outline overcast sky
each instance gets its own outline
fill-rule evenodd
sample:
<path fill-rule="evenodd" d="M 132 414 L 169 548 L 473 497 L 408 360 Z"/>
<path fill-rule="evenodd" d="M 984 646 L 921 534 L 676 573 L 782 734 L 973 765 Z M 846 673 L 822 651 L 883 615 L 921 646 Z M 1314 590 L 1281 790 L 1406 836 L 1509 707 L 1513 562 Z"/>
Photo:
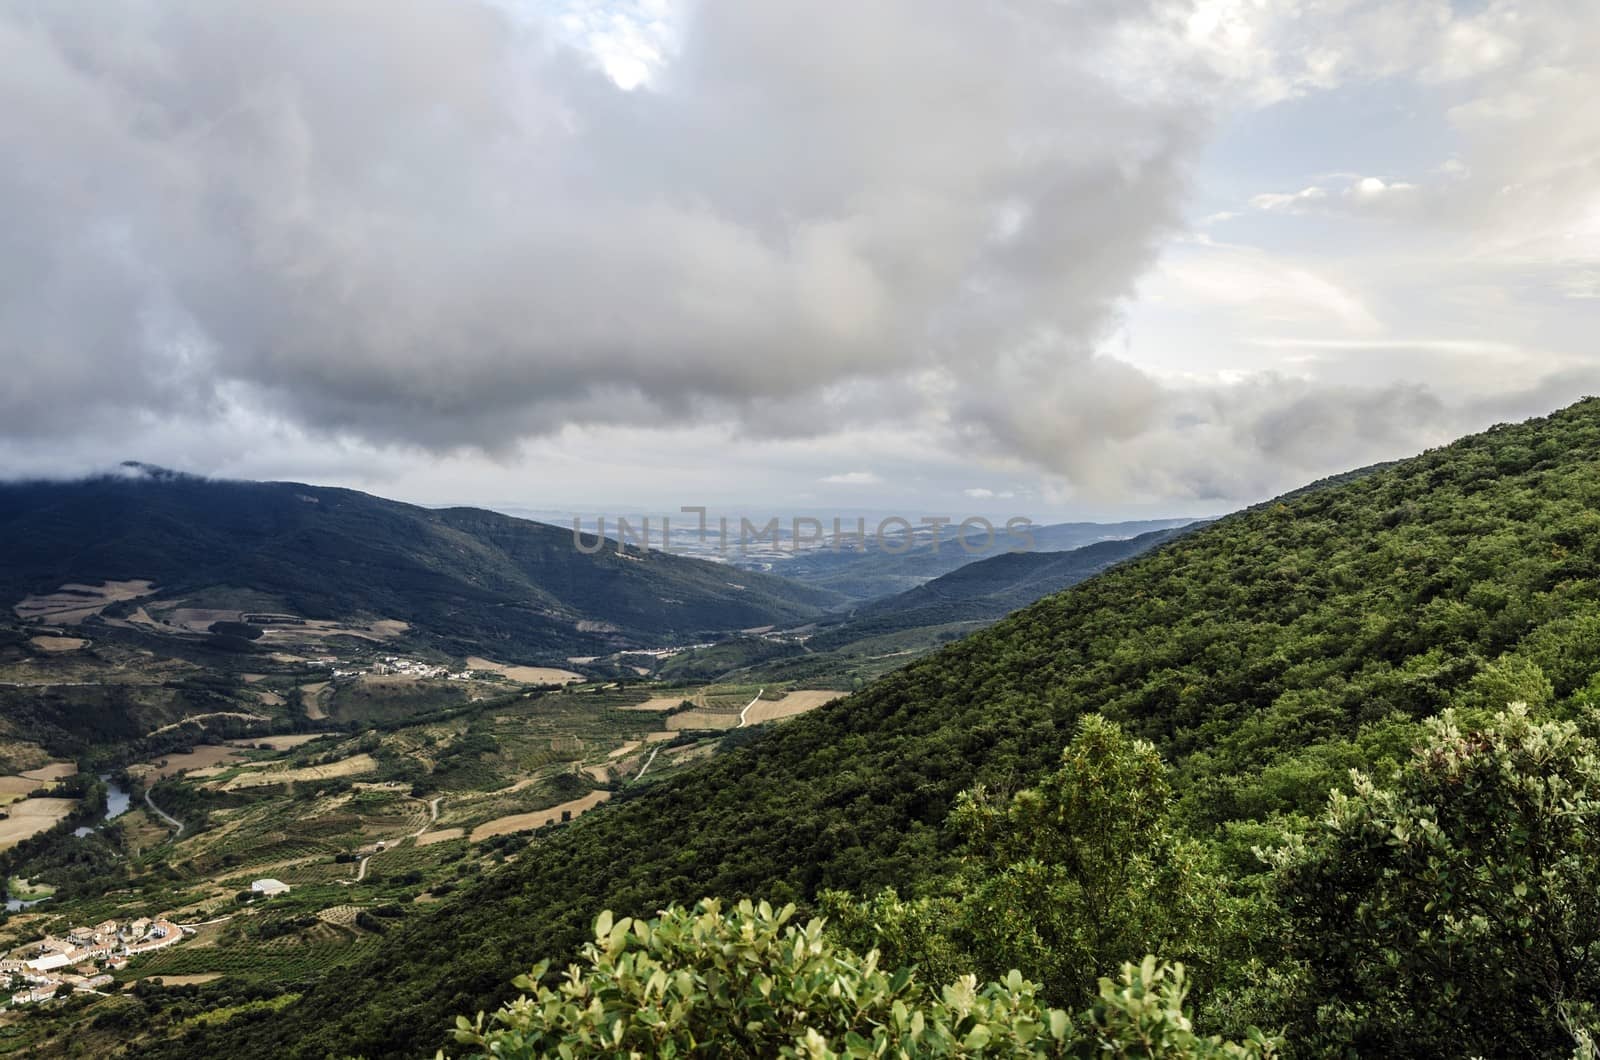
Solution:
<path fill-rule="evenodd" d="M 1600 6 L 1589 0 L 995 0 L 653 0 L 559 3 L 530 0 L 212 0 L 206 4 L 0 0 L 0 473 L 76 474 L 132 458 L 208 474 L 337 483 L 425 503 L 592 509 L 618 506 L 1016 511 L 1041 517 L 1217 513 L 1352 466 L 1410 454 L 1497 421 L 1543 413 L 1600 390 Z"/>

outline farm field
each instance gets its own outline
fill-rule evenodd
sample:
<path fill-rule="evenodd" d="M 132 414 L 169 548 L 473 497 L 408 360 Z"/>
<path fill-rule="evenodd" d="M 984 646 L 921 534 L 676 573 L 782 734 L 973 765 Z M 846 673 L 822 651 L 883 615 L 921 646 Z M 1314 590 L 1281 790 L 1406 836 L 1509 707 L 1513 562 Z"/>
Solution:
<path fill-rule="evenodd" d="M 164 756 L 158 760 L 130 767 L 129 773 L 144 778 L 165 779 L 187 771 L 201 770 L 242 760 L 240 753 L 236 748 L 224 745 L 203 745 L 190 752 L 176 753 Z"/>
<path fill-rule="evenodd" d="M 14 802 L 22 799 L 40 786 L 38 782 L 22 776 L 8 775 L 0 777 L 0 804 Z"/>
<path fill-rule="evenodd" d="M 661 695 L 653 696 L 641 703 L 629 705 L 623 708 L 630 711 L 661 712 L 676 710 L 686 701 L 703 708 L 706 704 L 704 694 L 685 694 L 683 695 Z"/>
<path fill-rule="evenodd" d="M 76 764 L 71 762 L 54 762 L 37 768 L 23 771 L 20 776 L 42 783 L 52 783 L 76 775 L 78 770 Z"/>
<path fill-rule="evenodd" d="M 89 617 L 98 614 L 111 604 L 148 595 L 153 591 L 154 583 L 148 580 L 137 579 L 121 581 L 108 581 L 98 585 L 66 583 L 53 593 L 28 596 L 13 606 L 13 612 L 21 619 L 75 625 Z"/>
<path fill-rule="evenodd" d="M 425 665 L 478 670 L 492 678 L 450 681 L 418 674 L 376 672 L 392 650 L 343 641 L 336 656 L 257 650 L 232 671 L 120 642 L 117 635 L 177 639 L 170 626 L 147 634 L 97 618 L 83 647 L 61 652 L 30 644 L 32 655 L 0 660 L 31 683 L 69 689 L 94 711 L 96 687 L 126 687 L 118 703 L 146 711 L 124 759 L 91 763 L 88 772 L 116 774 L 132 790 L 131 805 L 109 826 L 13 868 L 15 896 L 51 896 L 46 904 L 14 913 L 0 928 L 0 940 L 15 945 L 78 924 L 161 913 L 192 931 L 178 944 L 142 955 L 116 976 L 120 985 L 175 990 L 303 981 L 362 956 L 390 926 L 428 913 L 457 889 L 496 871 L 555 829 L 578 827 L 628 785 L 653 783 L 708 760 L 762 687 L 756 685 L 586 681 L 566 667 L 504 665 L 485 655 Z M 75 774 L 80 766 L 24 740 L 0 744 L 1 853 L 74 812 L 75 799 L 29 796 Z M 768 691 L 746 722 L 777 720 L 831 698 L 831 693 Z M 185 637 L 230 615 L 195 605 L 182 615 Z M 283 882 L 290 890 L 266 900 L 252 892 L 255 880 Z M 173 621 L 170 608 L 149 621 Z"/>
<path fill-rule="evenodd" d="M 745 713 L 745 724 L 756 724 L 779 720 L 807 712 L 841 697 L 844 693 L 831 690 L 813 690 L 799 689 L 788 692 L 779 700 L 758 699 Z"/>
<path fill-rule="evenodd" d="M 34 647 L 50 653 L 63 653 L 76 651 L 86 646 L 89 642 L 86 638 L 48 635 L 42 635 L 29 638 L 29 643 Z"/>
<path fill-rule="evenodd" d="M 47 829 L 67 816 L 76 805 L 76 800 L 68 798 L 38 797 L 12 803 L 4 809 L 8 817 L 0 820 L 0 849 L 4 849 Z"/>
<path fill-rule="evenodd" d="M 587 796 L 537 812 L 494 819 L 473 829 L 470 839 L 474 843 L 490 837 L 534 829 L 563 820 L 563 815 L 570 815 L 575 818 L 610 798 L 610 792 L 594 792 Z"/>
<path fill-rule="evenodd" d="M 290 769 L 271 768 L 255 769 L 241 773 L 221 783 L 223 790 L 233 791 L 244 788 L 286 783 L 323 780 L 367 774 L 376 772 L 379 764 L 369 755 L 362 754 L 327 764 Z"/>
<path fill-rule="evenodd" d="M 276 750 L 285 750 L 294 748 L 315 740 L 325 738 L 326 734 L 322 733 L 301 733 L 303 734 L 254 737 L 248 739 L 229 741 L 230 746 L 245 748 L 255 748 L 266 747 Z"/>
<path fill-rule="evenodd" d="M 497 662 L 478 656 L 469 656 L 466 660 L 467 667 L 473 670 L 481 670 L 495 673 L 514 681 L 529 684 L 544 685 L 580 682 L 584 680 L 582 675 L 572 671 L 558 668 L 511 665 Z"/>
<path fill-rule="evenodd" d="M 708 711 L 686 711 L 666 717 L 665 725 L 669 731 L 719 729 L 731 729 L 739 726 L 739 715 L 737 711 L 712 712 Z"/>

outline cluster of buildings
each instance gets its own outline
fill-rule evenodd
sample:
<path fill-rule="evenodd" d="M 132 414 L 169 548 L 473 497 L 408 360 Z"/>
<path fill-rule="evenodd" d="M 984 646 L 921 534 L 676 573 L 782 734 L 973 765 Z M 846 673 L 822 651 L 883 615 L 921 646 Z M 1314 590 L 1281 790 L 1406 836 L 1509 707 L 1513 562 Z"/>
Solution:
<path fill-rule="evenodd" d="M 708 648 L 715 646 L 715 642 L 703 642 L 671 647 L 657 648 L 632 648 L 616 653 L 619 657 L 625 655 L 645 656 L 661 660 L 667 659 L 684 652 Z M 568 659 L 572 662 L 588 661 L 593 662 L 595 657 L 589 657 L 585 660 L 575 659 Z"/>
<path fill-rule="evenodd" d="M 368 674 L 379 675 L 397 675 L 421 678 L 443 678 L 447 680 L 470 680 L 473 676 L 472 670 L 453 672 L 446 666 L 426 663 L 418 660 L 388 655 L 372 665 L 370 670 L 331 668 L 331 674 L 334 679 L 357 677 Z"/>
<path fill-rule="evenodd" d="M 13 1005 L 53 998 L 64 984 L 80 991 L 94 991 L 112 983 L 110 972 L 124 968 L 133 957 L 177 943 L 183 938 L 181 927 L 163 918 L 142 917 L 123 923 L 111 919 L 90 927 L 74 927 L 63 937 L 49 935 L 23 949 L 24 956 L 0 960 L 0 975 L 10 984 Z"/>

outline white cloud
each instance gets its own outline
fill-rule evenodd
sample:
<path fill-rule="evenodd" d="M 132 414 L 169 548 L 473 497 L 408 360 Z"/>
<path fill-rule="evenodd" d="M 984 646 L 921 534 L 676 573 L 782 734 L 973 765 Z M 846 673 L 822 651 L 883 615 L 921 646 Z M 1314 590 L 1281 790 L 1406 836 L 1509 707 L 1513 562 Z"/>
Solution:
<path fill-rule="evenodd" d="M 1370 213 L 1381 210 L 1390 211 L 1412 202 L 1411 193 L 1419 191 L 1419 185 L 1402 181 L 1387 181 L 1381 177 L 1340 174 L 1343 184 L 1335 189 L 1314 184 L 1296 192 L 1257 194 L 1250 199 L 1250 205 L 1258 211 L 1294 214 L 1327 213 Z"/>
<path fill-rule="evenodd" d="M 1259 210 L 1276 211 L 1274 210 L 1297 211 L 1304 208 L 1308 203 L 1314 203 L 1327 198 L 1327 190 L 1318 186 L 1309 186 L 1297 192 L 1289 193 L 1262 193 L 1251 198 L 1250 205 Z"/>
<path fill-rule="evenodd" d="M 1368 176 L 1355 181 L 1346 193 L 1359 200 L 1368 202 L 1410 191 L 1416 190 L 1417 185 L 1404 182 L 1389 183 L 1378 177 Z"/>
<path fill-rule="evenodd" d="M 1358 334 L 1368 334 L 1381 327 L 1378 320 L 1358 292 L 1306 264 L 1247 247 L 1195 245 L 1163 262 L 1147 287 L 1156 295 L 1238 311 L 1238 323 L 1271 321 L 1298 324 L 1324 329 L 1330 326 Z"/>
<path fill-rule="evenodd" d="M 832 474 L 822 477 L 819 481 L 829 484 L 856 486 L 874 486 L 883 483 L 881 477 L 871 471 L 863 470 Z"/>

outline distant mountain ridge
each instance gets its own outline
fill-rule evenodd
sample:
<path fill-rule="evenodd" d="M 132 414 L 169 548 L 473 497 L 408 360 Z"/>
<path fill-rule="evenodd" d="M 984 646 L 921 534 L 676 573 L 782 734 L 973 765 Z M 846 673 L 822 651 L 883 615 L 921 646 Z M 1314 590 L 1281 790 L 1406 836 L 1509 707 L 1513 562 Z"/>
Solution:
<path fill-rule="evenodd" d="M 944 526 L 936 547 L 931 540 L 931 530 L 918 527 L 915 547 L 899 553 L 878 547 L 869 524 L 866 550 L 821 548 L 809 550 L 772 567 L 773 573 L 820 588 L 836 591 L 858 602 L 890 597 L 967 566 L 1014 553 L 1064 552 L 1099 543 L 1121 541 L 1144 534 L 1191 524 L 1193 519 L 1175 518 L 1107 523 L 1077 522 L 1033 525 L 1010 532 L 1003 523 L 994 526 L 993 536 L 971 529 L 958 540 L 959 526 Z"/>
<path fill-rule="evenodd" d="M 403 621 L 441 648 L 533 659 L 662 641 L 681 641 L 714 631 L 807 620 L 841 599 L 833 592 L 701 560 L 654 553 L 619 554 L 610 546 L 589 555 L 576 547 L 571 531 L 478 509 L 431 510 L 346 489 L 292 483 L 215 480 L 131 464 L 119 473 L 80 480 L 0 483 L 0 604 L 9 609 L 25 597 L 75 583 L 144 579 L 156 583 L 156 599 L 191 598 L 206 606 L 238 597 L 312 618 L 362 617 Z"/>
<path fill-rule="evenodd" d="M 818 651 L 856 639 L 925 626 L 950 623 L 995 621 L 1045 596 L 1066 589 L 1122 561 L 1130 559 L 1194 529 L 1199 522 L 1182 526 L 1151 531 L 1130 538 L 1102 541 L 1063 551 L 1008 552 L 961 566 L 915 588 L 858 606 L 843 623 L 825 628 L 810 640 L 810 646 Z"/>

